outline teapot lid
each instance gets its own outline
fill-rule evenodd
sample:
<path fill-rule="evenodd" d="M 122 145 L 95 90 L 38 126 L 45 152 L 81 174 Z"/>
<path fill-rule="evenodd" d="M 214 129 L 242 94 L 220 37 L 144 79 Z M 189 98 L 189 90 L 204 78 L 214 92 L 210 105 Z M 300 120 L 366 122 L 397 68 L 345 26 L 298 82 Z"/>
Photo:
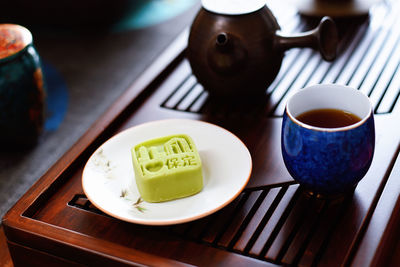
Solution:
<path fill-rule="evenodd" d="M 202 6 L 207 10 L 214 13 L 226 15 L 240 15 L 254 12 L 262 8 L 266 5 L 267 0 L 202 0 Z"/>

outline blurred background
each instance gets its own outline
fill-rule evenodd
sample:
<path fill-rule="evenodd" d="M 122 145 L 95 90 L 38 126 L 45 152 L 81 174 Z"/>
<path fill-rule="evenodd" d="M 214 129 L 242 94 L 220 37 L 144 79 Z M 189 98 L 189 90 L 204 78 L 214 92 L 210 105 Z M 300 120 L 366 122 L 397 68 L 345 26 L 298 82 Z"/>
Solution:
<path fill-rule="evenodd" d="M 47 88 L 46 119 L 43 132 L 40 136 L 37 144 L 31 148 L 3 151 L 0 147 L 0 217 L 47 171 L 107 109 L 174 39 L 180 33 L 189 26 L 200 6 L 198 0 L 119 0 L 107 1 L 87 0 L 83 1 L 73 0 L 62 0 L 58 1 L 44 0 L 35 1 L 25 0 L 16 0 L 3 2 L 0 11 L 0 23 L 16 23 L 24 26 L 32 32 L 34 45 L 40 55 Z"/>

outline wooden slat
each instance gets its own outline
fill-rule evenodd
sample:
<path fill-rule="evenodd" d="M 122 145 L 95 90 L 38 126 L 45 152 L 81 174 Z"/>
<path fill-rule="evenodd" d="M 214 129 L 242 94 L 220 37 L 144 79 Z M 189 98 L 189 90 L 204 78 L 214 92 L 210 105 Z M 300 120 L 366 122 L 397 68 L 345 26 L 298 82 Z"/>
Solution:
<path fill-rule="evenodd" d="M 272 94 L 272 93 L 280 83 L 281 82 L 285 79 L 286 75 L 289 71 L 290 70 L 290 66 L 294 63 L 299 52 L 298 49 L 291 49 L 286 53 L 284 58 L 283 58 L 281 67 L 279 72 L 277 76 L 272 83 L 268 88 L 266 92 L 268 96 Z"/>
<path fill-rule="evenodd" d="M 326 244 L 334 233 L 334 229 L 338 221 L 338 220 L 342 218 L 343 212 L 349 201 L 344 200 L 344 201 L 337 203 L 326 203 L 326 209 L 323 213 L 318 224 L 314 230 L 313 234 L 306 247 L 303 253 L 297 263 L 300 266 L 315 266 L 326 247 Z"/>
<path fill-rule="evenodd" d="M 349 50 L 351 46 L 351 43 L 355 41 L 354 36 L 359 27 L 354 23 L 349 23 L 346 29 L 343 37 L 342 37 L 338 46 L 337 57 L 334 61 L 328 63 L 327 69 L 323 75 L 319 76 L 319 80 L 314 80 L 315 83 L 332 83 L 335 78 L 339 75 L 343 68 L 346 63 L 346 58 L 345 58 L 347 50 Z"/>
<path fill-rule="evenodd" d="M 399 243 L 400 226 L 400 217 L 398 212 L 400 208 L 400 156 L 398 153 L 396 161 L 385 188 L 383 191 L 378 203 L 359 248 L 351 262 L 353 266 L 364 266 L 368 265 L 377 266 L 387 266 L 391 259 L 389 258 L 399 256 L 394 254 L 396 250 L 396 243 Z"/>
<path fill-rule="evenodd" d="M 190 91 L 196 84 L 196 82 L 197 82 L 195 77 L 191 75 L 178 87 L 177 86 L 178 89 L 168 100 L 165 104 L 165 107 L 172 108 L 176 108 L 182 100 Z"/>
<path fill-rule="evenodd" d="M 380 102 L 386 92 L 386 91 L 390 84 L 397 69 L 397 67 L 400 63 L 400 37 L 398 36 L 398 38 L 389 57 L 385 62 L 386 66 L 383 69 L 378 78 L 375 82 L 373 86 L 373 90 L 370 95 L 370 99 L 376 111 L 377 109 L 378 111 Z M 392 98 L 392 102 L 393 100 L 396 98 Z"/>
<path fill-rule="evenodd" d="M 292 83 L 288 90 L 290 90 L 290 91 L 286 93 L 280 101 L 274 112 L 274 116 L 282 116 L 284 112 L 285 106 L 288 98 L 295 93 L 302 89 L 307 83 L 310 78 L 318 67 L 322 60 L 319 54 L 315 53 L 312 53 L 309 59 L 303 67 L 302 66 L 301 72 L 297 78 Z"/>
<path fill-rule="evenodd" d="M 257 207 L 256 202 L 259 202 L 259 199 L 262 193 L 262 190 L 256 190 L 258 191 L 251 192 L 248 198 L 240 210 L 237 210 L 233 219 L 230 223 L 228 227 L 224 232 L 224 233 L 218 241 L 217 243 L 219 246 L 228 247 L 230 243 L 235 237 L 235 236 L 242 227 L 246 226 L 245 222 L 250 220 L 255 211 Z"/>
<path fill-rule="evenodd" d="M 287 89 L 293 82 L 298 76 L 304 66 L 311 56 L 312 51 L 310 49 L 306 49 L 306 53 L 302 53 L 302 49 L 297 48 L 290 52 L 298 54 L 293 57 L 295 58 L 293 62 L 288 69 L 288 72 L 285 73 L 284 78 L 277 86 L 274 91 L 270 94 L 269 100 L 273 106 L 276 106 L 287 92 Z M 271 111 L 274 112 L 274 110 Z"/>
<path fill-rule="evenodd" d="M 170 94 L 168 96 L 161 105 L 162 106 L 167 106 L 171 108 L 173 107 L 176 102 L 176 99 L 175 101 L 171 100 L 178 91 L 188 82 L 190 87 L 192 85 L 190 81 L 190 79 L 193 83 L 193 79 L 195 79 L 191 73 L 191 70 L 189 64 L 187 60 L 183 60 L 174 70 L 171 74 L 162 85 L 159 89 L 160 90 L 170 90 Z M 173 102 L 172 104 L 170 103 Z"/>
<path fill-rule="evenodd" d="M 281 251 L 279 256 L 281 262 L 285 264 L 290 264 L 295 265 L 300 257 L 304 254 L 307 244 L 311 238 L 314 232 L 315 228 L 319 225 L 323 211 L 325 211 L 324 207 L 326 207 L 326 201 L 313 198 L 311 200 L 311 205 L 308 205 L 304 213 L 305 214 L 301 214 L 302 218 L 304 216 L 301 226 L 297 225 L 297 229 L 292 240 L 291 240 L 289 244 L 286 244 L 287 248 L 286 251 Z"/>
<path fill-rule="evenodd" d="M 364 23 L 360 28 L 348 50 L 345 52 L 349 53 L 343 57 L 347 56 L 347 60 L 346 64 L 344 68 L 340 74 L 333 82 L 340 84 L 347 85 L 357 69 L 359 65 L 369 46 L 375 37 L 376 33 L 369 28 L 367 23 Z"/>
<path fill-rule="evenodd" d="M 247 254 L 248 249 L 251 245 L 251 238 L 255 235 L 258 228 L 263 226 L 272 214 L 274 210 L 272 209 L 275 207 L 271 207 L 275 200 L 281 188 L 273 188 L 268 191 L 268 193 L 258 208 L 256 212 L 247 226 L 238 239 L 233 247 L 234 250 L 241 252 L 246 252 Z"/>
<path fill-rule="evenodd" d="M 215 220 L 216 215 L 211 215 L 209 216 L 208 216 L 199 220 L 193 221 L 195 222 L 190 223 L 190 227 L 185 230 L 187 230 L 185 233 L 185 237 L 196 240 L 201 240 L 202 234 L 208 231 L 208 227 L 213 220 Z"/>
<path fill-rule="evenodd" d="M 295 202 L 293 207 L 290 207 L 290 212 L 283 222 L 279 229 L 277 227 L 274 231 L 279 230 L 276 235 L 271 244 L 267 249 L 264 257 L 269 260 L 279 263 L 281 262 L 282 253 L 290 243 L 293 237 L 296 233 L 303 222 L 304 218 L 305 218 L 304 214 L 309 208 L 311 202 L 310 198 L 305 196 L 301 193 L 299 198 Z"/>
<path fill-rule="evenodd" d="M 193 112 L 200 112 L 201 109 L 206 101 L 208 97 L 208 92 L 203 90 L 203 91 L 199 96 L 199 97 L 195 99 L 193 103 L 189 108 L 190 111 Z"/>
<path fill-rule="evenodd" d="M 298 185 L 291 185 L 287 190 L 276 208 L 273 214 L 269 219 L 265 226 L 263 228 L 256 240 L 254 244 L 249 251 L 249 254 L 255 257 L 259 257 L 262 253 L 265 245 L 270 238 L 276 226 L 277 227 L 282 215 L 289 206 L 290 202 L 293 201 L 293 198 L 298 188 Z"/>
<path fill-rule="evenodd" d="M 382 73 L 391 57 L 393 57 L 393 53 L 399 42 L 400 27 L 392 27 L 387 31 L 387 35 L 382 45 L 376 53 L 375 57 L 371 65 L 367 75 L 364 80 L 360 88 L 361 91 L 370 96 L 375 87 L 382 74 Z M 399 25 L 400 21 L 398 18 L 393 23 L 393 25 Z"/>
<path fill-rule="evenodd" d="M 238 210 L 246 199 L 242 193 L 241 195 L 219 213 L 210 226 L 205 234 L 202 238 L 202 240 L 209 243 L 214 243 L 212 242 L 217 241 L 218 237 L 222 235 L 225 231 L 226 227 L 230 223 L 231 219 L 235 216 L 235 211 Z"/>
<path fill-rule="evenodd" d="M 200 84 L 196 84 L 194 87 L 184 99 L 178 104 L 177 109 L 186 111 L 190 108 L 192 103 L 193 103 L 199 98 L 201 93 L 205 91 L 204 90 L 203 88 Z"/>
<path fill-rule="evenodd" d="M 383 20 L 383 24 L 378 28 L 372 42 L 368 47 L 368 49 L 365 53 L 356 71 L 350 80 L 349 85 L 355 88 L 360 88 L 368 73 L 373 65 L 375 59 L 376 61 L 376 56 L 382 48 L 384 44 L 384 42 L 388 36 L 390 27 L 395 22 L 396 17 L 393 11 Z"/>
<path fill-rule="evenodd" d="M 398 99 L 399 94 L 400 90 L 400 62 L 399 62 L 394 73 L 392 78 L 391 79 L 385 94 L 378 108 L 377 113 L 388 113 L 392 111 Z"/>

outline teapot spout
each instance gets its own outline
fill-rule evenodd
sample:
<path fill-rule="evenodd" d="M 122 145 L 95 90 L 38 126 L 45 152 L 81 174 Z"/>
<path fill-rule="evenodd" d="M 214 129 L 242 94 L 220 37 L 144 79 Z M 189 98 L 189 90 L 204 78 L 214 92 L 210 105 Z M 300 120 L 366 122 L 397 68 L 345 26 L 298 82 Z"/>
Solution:
<path fill-rule="evenodd" d="M 283 51 L 291 48 L 298 47 L 309 47 L 318 50 L 323 58 L 328 61 L 333 61 L 336 57 L 336 53 L 338 42 L 338 35 L 336 26 L 333 20 L 329 17 L 323 17 L 318 25 L 315 29 L 302 33 L 292 36 L 285 36 L 277 32 L 275 37 L 274 44 L 276 48 Z"/>

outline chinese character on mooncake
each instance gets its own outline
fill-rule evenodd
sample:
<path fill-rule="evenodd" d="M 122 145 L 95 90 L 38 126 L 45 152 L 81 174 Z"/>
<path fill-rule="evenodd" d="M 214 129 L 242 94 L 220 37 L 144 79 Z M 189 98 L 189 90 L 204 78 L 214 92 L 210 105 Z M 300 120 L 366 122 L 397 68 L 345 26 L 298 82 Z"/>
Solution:
<path fill-rule="evenodd" d="M 180 134 L 152 139 L 137 145 L 131 149 L 137 187 L 142 198 L 148 202 L 161 202 L 186 197 L 197 193 L 201 191 L 203 187 L 202 165 L 198 152 L 192 139 L 186 135 Z"/>

